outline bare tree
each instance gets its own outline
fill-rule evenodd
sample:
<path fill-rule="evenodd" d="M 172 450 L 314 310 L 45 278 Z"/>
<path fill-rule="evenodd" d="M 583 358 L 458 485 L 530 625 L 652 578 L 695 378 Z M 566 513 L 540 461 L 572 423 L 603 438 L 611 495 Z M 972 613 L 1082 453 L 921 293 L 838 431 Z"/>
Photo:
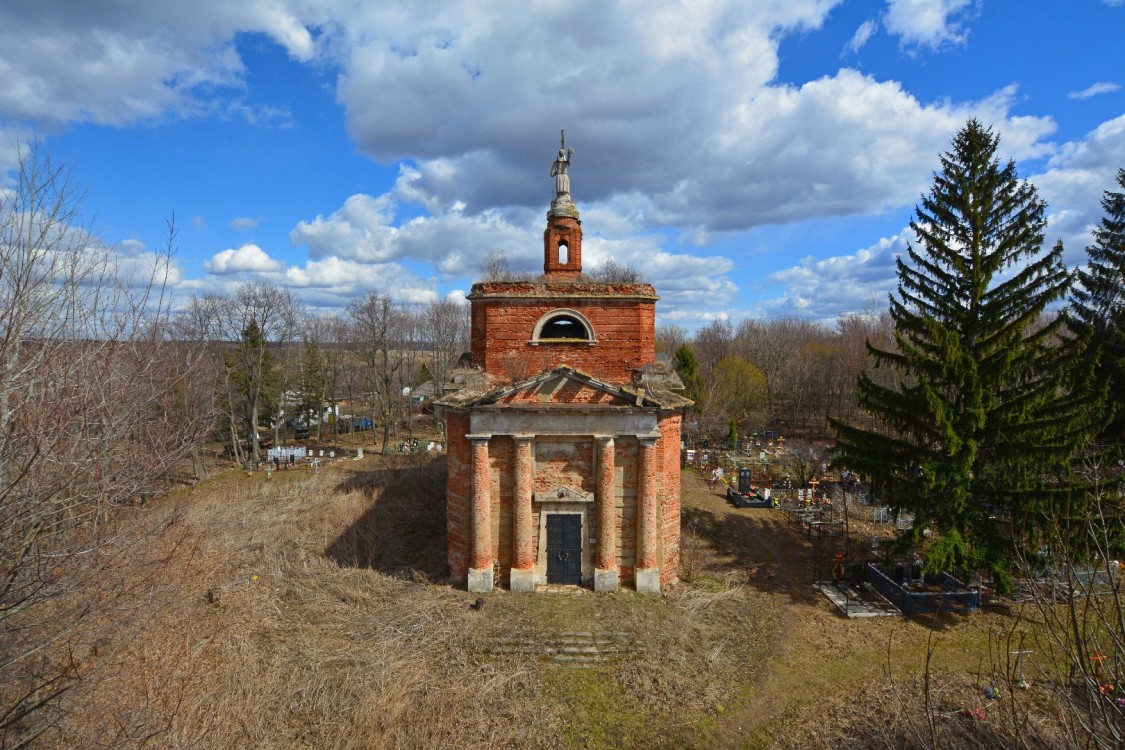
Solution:
<path fill-rule="evenodd" d="M 1022 593 L 1030 602 L 1036 616 L 1031 618 L 1029 631 L 1017 645 L 1018 651 L 1031 651 L 1023 666 L 1004 663 L 999 670 L 1009 684 L 1024 680 L 1023 670 L 1038 677 L 1049 693 L 1049 700 L 1062 709 L 1067 747 L 1105 749 L 1125 747 L 1125 702 L 1120 698 L 1121 678 L 1125 673 L 1125 596 L 1119 562 L 1125 552 L 1125 502 L 1119 470 L 1112 470 L 1102 451 L 1090 450 L 1078 473 L 1082 486 L 1073 490 L 1082 497 L 1066 501 L 1044 521 L 1048 532 L 1040 559 L 1023 558 L 1018 566 L 1023 577 Z"/>
<path fill-rule="evenodd" d="M 703 327 L 696 333 L 692 347 L 698 361 L 700 375 L 704 381 L 709 380 L 713 369 L 718 362 L 733 352 L 733 329 L 730 323 L 724 320 L 716 320 Z"/>
<path fill-rule="evenodd" d="M 439 397 L 443 386 L 462 355 L 469 347 L 470 322 L 468 305 L 462 304 L 447 299 L 431 303 L 425 310 L 423 322 L 425 333 L 432 351 L 429 368 L 433 380 L 435 397 Z M 435 412 L 435 425 L 440 429 L 444 430 L 444 420 Z"/>
<path fill-rule="evenodd" d="M 206 433 L 207 422 L 180 408 L 186 379 L 181 366 L 194 367 L 170 337 L 166 286 L 175 226 L 169 225 L 169 249 L 142 266 L 128 266 L 79 224 L 79 194 L 67 173 L 36 145 L 21 150 L 14 187 L 0 192 L 0 745 L 22 748 L 52 726 L 59 701 L 78 680 L 92 677 L 77 670 L 74 656 L 101 612 L 121 597 L 126 585 L 108 572 L 132 551 L 138 539 L 154 530 L 140 526 L 139 504 Z"/>
<path fill-rule="evenodd" d="M 510 260 L 502 250 L 494 249 L 488 253 L 481 263 L 479 270 L 483 281 L 499 281 L 511 279 L 515 274 Z"/>
<path fill-rule="evenodd" d="M 672 324 L 665 324 L 657 327 L 656 332 L 656 348 L 658 354 L 671 358 L 680 347 L 687 342 L 687 331 L 682 327 Z"/>
<path fill-rule="evenodd" d="M 346 384 L 350 352 L 349 348 L 350 336 L 349 323 L 347 319 L 338 315 L 330 315 L 317 318 L 317 339 L 320 344 L 324 365 L 324 371 L 326 400 L 333 415 L 332 422 L 334 434 L 339 432 L 339 403 Z"/>
<path fill-rule="evenodd" d="M 230 352 L 228 359 L 230 371 L 244 406 L 252 461 L 261 461 L 260 419 L 262 410 L 268 399 L 280 399 L 283 385 L 274 368 L 271 344 L 288 344 L 296 330 L 301 313 L 301 306 L 291 290 L 280 288 L 268 283 L 246 283 L 239 286 L 233 296 L 216 306 L 221 330 L 228 341 L 236 341 L 240 344 Z"/>
<path fill-rule="evenodd" d="M 768 391 L 767 396 L 770 410 L 776 409 L 775 399 L 782 383 L 789 377 L 792 366 L 792 360 L 800 345 L 807 340 L 809 323 L 791 317 L 768 321 L 754 320 L 745 320 L 740 323 L 734 338 L 735 351 L 758 367 L 766 375 Z"/>
<path fill-rule="evenodd" d="M 597 281 L 608 283 L 645 283 L 646 279 L 643 273 L 631 265 L 619 262 L 611 258 L 605 258 L 590 274 L 591 278 Z"/>
<path fill-rule="evenodd" d="M 348 314 L 352 321 L 353 341 L 365 366 L 365 380 L 370 389 L 377 418 L 382 428 L 382 450 L 385 454 L 389 447 L 397 407 L 401 397 L 396 388 L 405 365 L 401 343 L 403 332 L 404 312 L 388 296 L 372 290 L 366 297 L 352 301 L 347 308 Z"/>
<path fill-rule="evenodd" d="M 706 383 L 706 390 L 700 415 L 701 426 L 705 434 L 716 438 L 726 434 L 731 420 L 744 425 L 764 404 L 766 387 L 765 377 L 759 369 L 739 356 L 728 356 L 719 361 L 712 370 L 711 378 Z"/>

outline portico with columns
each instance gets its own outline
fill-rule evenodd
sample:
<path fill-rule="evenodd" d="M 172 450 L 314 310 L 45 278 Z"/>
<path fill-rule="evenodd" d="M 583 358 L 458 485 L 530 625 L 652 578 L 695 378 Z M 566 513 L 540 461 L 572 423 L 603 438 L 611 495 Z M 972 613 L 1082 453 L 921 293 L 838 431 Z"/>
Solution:
<path fill-rule="evenodd" d="M 445 409 L 448 446 L 447 526 L 450 576 L 472 591 L 487 592 L 500 585 L 524 593 L 545 585 L 577 585 L 608 593 L 625 586 L 656 595 L 679 573 L 679 463 L 682 408 L 690 403 L 678 393 L 683 387 L 670 367 L 655 360 L 655 289 L 642 282 L 598 282 L 582 274 L 580 215 L 569 193 L 568 169 L 574 151 L 561 149 L 551 173 L 557 186 L 544 234 L 544 274 L 535 280 L 491 280 L 475 283 L 469 297 L 472 307 L 472 364 L 455 371 L 439 404 Z"/>

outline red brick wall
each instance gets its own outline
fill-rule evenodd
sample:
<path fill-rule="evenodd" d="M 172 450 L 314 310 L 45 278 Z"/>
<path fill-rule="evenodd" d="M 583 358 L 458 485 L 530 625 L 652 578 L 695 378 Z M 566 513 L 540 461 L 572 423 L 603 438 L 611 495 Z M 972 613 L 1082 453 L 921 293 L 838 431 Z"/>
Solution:
<path fill-rule="evenodd" d="M 548 225 L 544 232 L 544 274 L 578 277 L 581 273 L 582 237 L 581 222 L 574 217 L 554 216 L 548 218 Z M 568 247 L 567 263 L 559 263 L 558 252 L 560 243 L 565 243 Z"/>
<path fill-rule="evenodd" d="M 463 438 L 468 431 L 468 414 L 447 412 L 448 448 L 448 554 L 451 581 L 462 583 L 466 581 L 470 540 L 471 466 L 469 442 Z M 664 415 L 659 422 L 660 439 L 657 444 L 658 495 L 660 504 L 661 582 L 667 584 L 678 577 L 680 564 L 680 434 L 682 417 L 678 414 Z M 541 439 L 534 444 L 532 492 L 545 492 L 563 485 L 584 492 L 595 493 L 594 442 L 589 440 L 570 441 L 562 437 L 556 441 Z M 514 439 L 509 436 L 495 436 L 489 441 L 492 536 L 493 553 L 498 585 L 507 586 L 512 557 L 512 507 L 514 483 Z M 637 534 L 638 441 L 628 435 L 615 438 L 615 475 L 614 479 L 618 543 L 617 558 L 622 584 L 634 581 Z M 539 543 L 539 506 L 533 506 L 533 533 L 537 550 Z"/>
<path fill-rule="evenodd" d="M 453 581 L 463 583 L 467 580 L 468 553 L 470 541 L 471 467 L 470 444 L 464 437 L 469 430 L 469 415 L 447 410 L 446 415 L 447 443 L 447 553 L 450 577 Z"/>
<path fill-rule="evenodd" d="M 651 286 L 638 284 L 553 283 L 509 282 L 476 283 L 469 297 L 472 302 L 472 355 L 474 363 L 499 380 L 519 380 L 563 364 L 567 364 L 609 382 L 622 383 L 632 379 L 629 369 L 655 362 L 655 294 Z M 564 308 L 581 313 L 592 325 L 597 344 L 548 343 L 530 344 L 535 327 L 545 313 Z"/>
<path fill-rule="evenodd" d="M 532 488 L 533 493 L 540 493 L 564 486 L 586 493 L 595 493 L 596 477 L 593 470 L 594 456 L 593 441 L 580 439 L 575 441 L 565 438 L 555 441 L 545 438 L 535 440 Z"/>
<path fill-rule="evenodd" d="M 492 544 L 493 561 L 497 585 L 508 586 L 513 554 L 512 543 L 512 508 L 515 477 L 514 472 L 515 445 L 512 436 L 494 436 L 489 441 Z"/>
<path fill-rule="evenodd" d="M 663 416 L 659 421 L 658 428 L 662 436 L 657 445 L 659 456 L 659 474 L 661 485 L 661 531 L 663 554 L 661 569 L 661 580 L 663 585 L 677 578 L 680 570 L 681 499 L 680 490 L 680 445 L 682 416 L 678 413 Z"/>
<path fill-rule="evenodd" d="M 631 437 L 622 436 L 615 438 L 615 491 L 617 506 L 618 530 L 617 528 L 619 580 L 623 583 L 631 583 L 635 578 L 635 564 L 637 533 L 637 476 L 638 468 L 637 457 L 638 441 Z"/>

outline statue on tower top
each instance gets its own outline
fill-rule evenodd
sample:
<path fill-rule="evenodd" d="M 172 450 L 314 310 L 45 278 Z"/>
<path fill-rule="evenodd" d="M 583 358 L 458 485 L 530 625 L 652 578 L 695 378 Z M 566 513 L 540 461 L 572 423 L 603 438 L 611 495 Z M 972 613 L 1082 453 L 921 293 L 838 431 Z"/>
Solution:
<path fill-rule="evenodd" d="M 574 152 L 573 148 L 565 149 L 565 130 L 560 132 L 560 149 L 551 169 L 550 176 L 555 177 L 556 189 L 556 202 L 563 200 L 570 201 L 570 183 L 567 171 Z"/>
<path fill-rule="evenodd" d="M 560 133 L 560 149 L 551 169 L 550 175 L 555 178 L 555 186 L 556 194 L 551 204 L 551 208 L 548 213 L 549 216 L 566 216 L 576 219 L 578 218 L 578 211 L 570 194 L 570 182 L 568 170 L 575 149 L 565 147 L 565 133 L 563 129 Z"/>

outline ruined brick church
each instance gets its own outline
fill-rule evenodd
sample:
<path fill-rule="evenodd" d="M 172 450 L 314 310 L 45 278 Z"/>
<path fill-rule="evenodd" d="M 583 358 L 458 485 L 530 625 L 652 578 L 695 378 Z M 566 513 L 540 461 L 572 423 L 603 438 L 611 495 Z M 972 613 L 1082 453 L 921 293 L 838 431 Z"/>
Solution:
<path fill-rule="evenodd" d="M 650 284 L 594 281 L 582 273 L 582 224 L 571 196 L 568 170 L 573 153 L 562 145 L 552 169 L 556 194 L 546 218 L 543 275 L 534 280 L 484 280 L 471 289 L 471 364 L 455 371 L 439 404 L 445 408 L 448 448 L 447 527 L 450 577 L 476 593 L 507 585 L 512 591 L 533 591 L 544 584 L 591 586 L 597 591 L 615 591 L 623 585 L 654 594 L 678 577 L 680 562 L 680 438 L 683 407 L 691 403 L 677 393 L 684 387 L 669 366 L 657 362 L 655 348 L 655 290 Z"/>

